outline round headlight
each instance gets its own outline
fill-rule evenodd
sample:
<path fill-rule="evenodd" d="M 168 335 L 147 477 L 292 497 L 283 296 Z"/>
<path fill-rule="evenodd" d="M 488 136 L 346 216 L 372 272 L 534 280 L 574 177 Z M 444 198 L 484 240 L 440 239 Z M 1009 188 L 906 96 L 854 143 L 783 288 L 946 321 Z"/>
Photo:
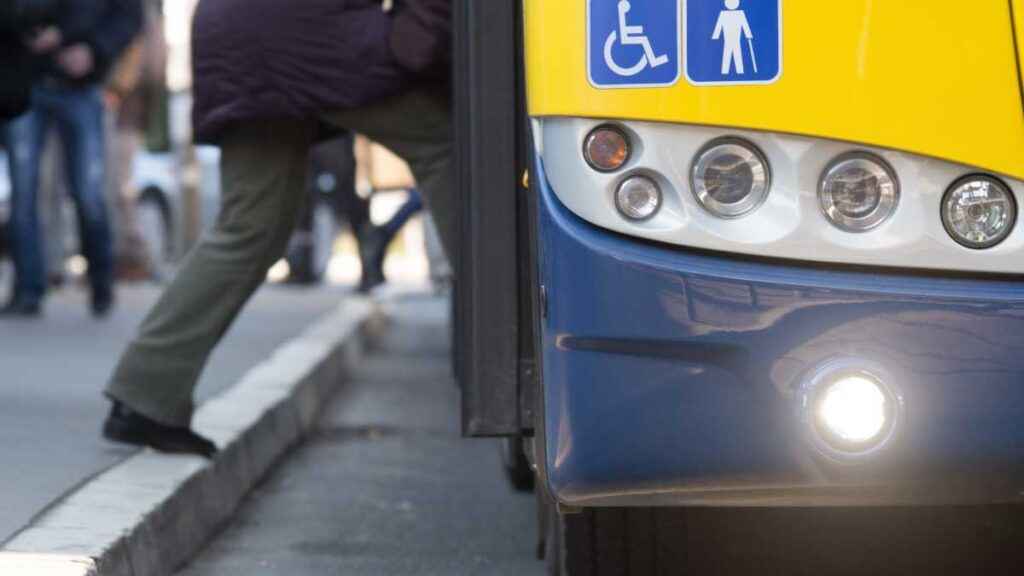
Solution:
<path fill-rule="evenodd" d="M 879 383 L 868 375 L 851 375 L 839 379 L 825 387 L 819 395 L 816 413 L 819 426 L 841 444 L 865 445 L 880 437 L 886 426 L 890 410 L 886 393 Z"/>
<path fill-rule="evenodd" d="M 767 161 L 761 152 L 751 144 L 735 138 L 727 138 L 710 142 L 696 157 L 691 172 L 691 187 L 699 203 L 713 215 L 723 218 L 737 218 L 754 210 L 766 199 L 770 185 L 770 170 Z"/>
<path fill-rule="evenodd" d="M 850 232 L 863 232 L 877 227 L 894 213 L 899 201 L 900 189 L 895 173 L 883 159 L 864 153 L 856 152 L 844 155 L 833 161 L 825 171 L 820 184 L 819 197 L 821 207 L 826 216 L 835 226 Z"/>
<path fill-rule="evenodd" d="M 1005 239 L 1011 232 L 1015 223 L 1017 210 L 1015 200 L 1009 187 L 995 178 L 983 175 L 973 175 L 960 179 L 952 185 L 943 198 L 941 213 L 943 223 L 947 231 L 955 241 L 969 248 L 980 249 L 993 247 Z"/>
<path fill-rule="evenodd" d="M 812 373 L 804 384 L 804 392 L 799 398 L 800 406 L 809 429 L 811 442 L 826 456 L 843 461 L 871 460 L 891 443 L 903 428 L 904 408 L 903 398 L 893 384 L 890 374 L 870 361 L 853 358 L 839 358 L 827 362 Z"/>
<path fill-rule="evenodd" d="M 626 178 L 618 187 L 615 197 L 616 205 L 621 214 L 629 220 L 638 221 L 646 220 L 653 217 L 661 207 L 662 201 L 662 196 L 660 188 L 656 182 L 649 177 L 637 175 Z"/>
<path fill-rule="evenodd" d="M 602 125 L 593 129 L 587 136 L 584 142 L 584 158 L 593 169 L 602 172 L 613 172 L 624 166 L 629 159 L 631 152 L 628 136 L 622 129 L 612 125 Z"/>

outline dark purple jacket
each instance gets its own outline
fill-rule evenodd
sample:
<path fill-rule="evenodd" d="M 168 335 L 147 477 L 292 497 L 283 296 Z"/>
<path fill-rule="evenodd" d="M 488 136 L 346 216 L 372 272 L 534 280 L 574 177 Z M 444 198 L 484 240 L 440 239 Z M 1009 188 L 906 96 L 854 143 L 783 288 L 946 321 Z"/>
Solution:
<path fill-rule="evenodd" d="M 392 15 L 382 12 L 379 0 L 200 0 L 195 16 L 193 35 L 193 122 L 196 139 L 214 144 L 230 124 L 249 121 L 314 118 L 326 111 L 355 107 L 396 94 L 420 77 L 447 68 L 450 46 L 450 0 L 404 0 Z"/>

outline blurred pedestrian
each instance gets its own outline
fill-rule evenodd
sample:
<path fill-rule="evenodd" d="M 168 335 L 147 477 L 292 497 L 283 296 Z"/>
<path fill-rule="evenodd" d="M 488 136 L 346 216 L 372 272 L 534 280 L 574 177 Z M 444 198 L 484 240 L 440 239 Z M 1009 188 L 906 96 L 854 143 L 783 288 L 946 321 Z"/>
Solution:
<path fill-rule="evenodd" d="M 383 268 L 388 246 L 411 218 L 423 210 L 424 205 L 422 197 L 417 189 L 411 188 L 405 201 L 387 222 L 379 226 L 369 224 L 359 248 L 363 269 L 361 279 L 357 287 L 357 293 L 367 293 L 376 287 L 386 282 Z"/>
<path fill-rule="evenodd" d="M 155 109 L 159 109 L 166 83 L 167 47 L 163 27 L 162 0 L 143 0 L 144 14 L 143 33 L 128 47 L 111 73 L 105 89 L 112 129 L 108 130 L 109 154 L 107 182 L 114 213 L 114 271 L 117 281 L 136 281 L 154 278 L 156 273 L 151 257 L 159 258 L 164 255 L 151 253 L 141 229 L 136 209 L 139 199 L 139 193 L 132 178 L 136 154 L 144 146 L 144 135 Z"/>
<path fill-rule="evenodd" d="M 434 208 L 443 243 L 451 250 L 455 223 L 451 131 L 447 78 L 450 65 L 450 0 L 407 0 L 387 14 L 375 0 L 199 0 L 193 28 L 194 132 L 199 140 L 221 145 L 222 201 L 217 223 L 189 256 L 123 356 L 105 392 L 114 403 L 102 431 L 108 439 L 166 450 L 212 456 L 216 445 L 190 430 L 194 388 L 207 357 L 286 247 L 304 198 L 309 150 L 322 125 L 359 132 L 386 146 L 408 162 L 427 201 Z"/>
<path fill-rule="evenodd" d="M 347 131 L 316 144 L 310 150 L 310 171 L 307 179 L 308 199 L 300 213 L 296 229 L 289 244 L 288 259 L 290 271 L 288 281 L 297 284 L 311 284 L 320 280 L 322 262 L 317 262 L 316 251 L 315 210 L 318 202 L 324 202 L 330 207 L 333 216 L 345 221 L 360 247 L 363 243 L 365 231 L 369 229 L 369 200 L 359 195 L 356 186 L 356 159 L 354 151 L 354 135 Z"/>
<path fill-rule="evenodd" d="M 2 136 L 10 153 L 12 195 L 12 210 L 9 232 L 15 271 L 14 289 L 11 299 L 2 311 L 4 315 L 38 316 L 47 285 L 37 206 L 40 159 L 48 127 L 55 124 L 62 140 L 69 188 L 76 205 L 84 255 L 88 260 L 92 312 L 99 317 L 108 314 L 113 304 L 111 234 L 104 196 L 103 102 L 100 87 L 108 71 L 140 30 L 142 19 L 140 0 L 65 0 L 56 20 L 35 34 L 29 43 L 33 65 L 42 74 L 33 87 L 29 111 L 7 123 Z"/>

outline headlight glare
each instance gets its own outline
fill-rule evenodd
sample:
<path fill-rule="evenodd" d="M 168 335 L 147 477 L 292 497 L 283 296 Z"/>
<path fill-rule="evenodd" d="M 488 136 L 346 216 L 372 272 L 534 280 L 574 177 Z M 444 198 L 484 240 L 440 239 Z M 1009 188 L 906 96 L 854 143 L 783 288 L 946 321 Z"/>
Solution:
<path fill-rule="evenodd" d="M 842 443 L 859 444 L 868 443 L 877 438 L 884 430 L 888 419 L 887 397 L 880 385 L 869 377 L 862 375 L 852 375 L 840 379 L 829 385 L 822 391 L 817 408 L 816 416 L 821 427 Z"/>
<path fill-rule="evenodd" d="M 1017 212 L 1016 204 L 1011 189 L 998 179 L 984 175 L 973 175 L 958 180 L 946 193 L 943 199 L 941 213 L 943 223 L 947 231 L 954 240 L 964 246 L 975 249 L 991 248 L 1004 240 L 1011 232 L 1015 223 Z"/>
<path fill-rule="evenodd" d="M 762 204 L 767 197 L 770 186 L 770 171 L 768 163 L 763 154 L 749 142 L 735 138 L 724 138 L 710 142 L 697 156 L 691 170 L 691 186 L 698 203 L 712 214 L 721 218 L 736 218 L 746 215 Z"/>
<path fill-rule="evenodd" d="M 895 211 L 899 201 L 900 192 L 899 183 L 893 169 L 880 158 L 866 153 L 856 152 L 841 156 L 831 163 L 822 176 L 819 191 L 819 199 L 822 210 L 832 224 L 848 232 L 865 232 L 878 226 L 888 219 Z"/>
<path fill-rule="evenodd" d="M 848 462 L 872 460 L 896 438 L 903 425 L 904 403 L 888 372 L 870 361 L 854 358 L 840 358 L 826 362 L 811 374 L 804 386 L 804 393 L 800 398 L 800 405 L 809 428 L 811 443 L 824 455 L 832 459 Z"/>
<path fill-rule="evenodd" d="M 615 200 L 619 212 L 626 218 L 633 221 L 641 221 L 649 219 L 656 215 L 662 205 L 662 194 L 659 186 L 654 180 L 646 176 L 635 175 L 627 178 L 621 182 L 616 191 Z"/>

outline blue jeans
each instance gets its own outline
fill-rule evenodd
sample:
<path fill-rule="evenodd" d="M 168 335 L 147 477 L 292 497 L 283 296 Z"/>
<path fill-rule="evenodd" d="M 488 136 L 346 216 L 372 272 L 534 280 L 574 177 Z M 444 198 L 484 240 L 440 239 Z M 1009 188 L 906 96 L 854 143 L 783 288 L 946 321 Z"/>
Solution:
<path fill-rule="evenodd" d="M 113 278 L 111 230 L 104 194 L 104 108 L 100 91 L 96 88 L 79 89 L 42 87 L 34 89 L 31 109 L 23 115 L 9 122 L 2 133 L 9 157 L 11 178 L 11 217 L 9 225 L 10 248 L 15 268 L 14 298 L 29 302 L 39 302 L 45 293 L 46 279 L 37 197 L 39 181 L 39 166 L 46 136 L 52 126 L 56 127 L 64 148 L 64 159 L 69 190 L 76 205 L 83 253 L 89 264 L 89 278 L 94 294 L 109 295 Z"/>
<path fill-rule="evenodd" d="M 407 200 L 391 218 L 390 220 L 381 227 L 385 232 L 389 242 L 414 215 L 423 209 L 424 204 L 421 196 L 417 189 L 413 188 L 408 191 L 409 196 Z"/>

